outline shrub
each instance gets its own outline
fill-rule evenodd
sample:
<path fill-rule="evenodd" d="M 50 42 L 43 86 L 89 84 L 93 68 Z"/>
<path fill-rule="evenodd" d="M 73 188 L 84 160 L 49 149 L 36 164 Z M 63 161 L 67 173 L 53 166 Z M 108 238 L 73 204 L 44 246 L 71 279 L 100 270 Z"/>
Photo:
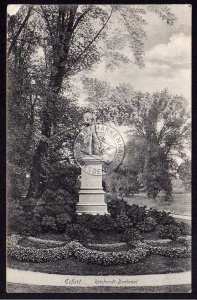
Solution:
<path fill-rule="evenodd" d="M 147 213 L 147 216 L 154 218 L 158 224 L 163 225 L 168 225 L 173 224 L 175 223 L 175 219 L 172 216 L 171 217 L 169 212 L 161 211 L 156 210 L 158 209 L 150 208 Z"/>
<path fill-rule="evenodd" d="M 9 213 L 8 216 L 8 231 L 20 234 L 29 235 L 36 235 L 40 233 L 41 232 L 41 228 L 40 219 L 35 216 L 33 211 L 35 206 L 35 200 L 31 198 L 32 199 L 18 199 L 14 200 L 9 199 L 8 208 Z"/>
<path fill-rule="evenodd" d="M 41 223 L 40 225 L 40 220 L 37 220 L 33 215 L 30 220 L 30 218 L 27 219 L 24 215 L 24 213 L 23 213 L 18 216 L 18 224 L 15 228 L 14 232 L 17 233 L 27 236 L 37 236 L 41 231 L 42 233 Z"/>
<path fill-rule="evenodd" d="M 133 204 L 132 206 L 127 203 L 127 202 L 123 200 L 118 200 L 117 199 L 110 201 L 108 204 L 108 210 L 112 217 L 113 218 L 114 218 L 121 227 L 124 228 L 135 225 L 140 222 L 141 222 L 145 219 L 146 215 L 146 206 L 142 207 L 140 207 L 137 205 Z M 125 225 L 122 224 L 126 223 L 125 224 Z M 117 220 L 120 219 L 122 220 Z"/>
<path fill-rule="evenodd" d="M 135 243 L 141 240 L 141 237 L 138 230 L 132 228 L 130 229 L 126 229 L 121 238 L 121 241 L 124 242 L 128 243 L 129 244 L 134 246 L 135 245 L 137 244 Z"/>
<path fill-rule="evenodd" d="M 41 223 L 42 227 L 42 231 L 45 232 L 50 232 L 54 233 L 58 231 L 57 230 L 56 221 L 54 217 L 49 216 L 45 216 L 44 218 L 43 216 Z"/>
<path fill-rule="evenodd" d="M 141 233 L 147 232 L 151 232 L 151 231 L 155 230 L 157 223 L 155 219 L 151 217 L 146 217 L 143 222 L 138 223 L 136 227 L 137 228 L 138 228 Z"/>
<path fill-rule="evenodd" d="M 139 223 L 139 222 L 143 222 L 146 216 L 146 206 L 140 207 L 138 205 L 134 204 L 132 206 L 128 205 L 127 208 L 127 216 L 130 218 L 131 222 L 135 225 Z"/>
<path fill-rule="evenodd" d="M 81 243 L 87 243 L 92 241 L 93 237 L 93 235 L 90 230 L 84 227 L 83 227 L 79 224 L 71 224 L 69 225 L 68 225 L 65 232 L 67 233 L 72 240 L 77 241 Z"/>
<path fill-rule="evenodd" d="M 57 228 L 59 233 L 61 233 L 65 232 L 67 225 L 71 223 L 72 222 L 72 218 L 71 217 L 68 213 L 64 212 L 65 213 L 62 213 L 56 216 Z"/>
<path fill-rule="evenodd" d="M 120 211 L 127 211 L 127 206 L 129 206 L 125 200 L 122 200 L 114 199 L 110 201 L 107 204 L 108 212 L 111 214 L 112 218 L 116 219 L 117 215 L 119 215 Z"/>
<path fill-rule="evenodd" d="M 130 219 L 127 215 L 125 211 L 123 210 L 121 210 L 119 214 L 116 217 L 116 221 L 118 225 L 118 231 L 120 231 L 120 232 L 125 230 L 125 229 L 133 226 L 133 224 Z"/>
<path fill-rule="evenodd" d="M 183 222 L 177 223 L 179 222 L 176 222 L 176 226 L 180 229 L 181 233 L 181 235 L 191 235 L 191 226 Z"/>
<path fill-rule="evenodd" d="M 77 216 L 76 221 L 77 223 L 86 228 L 88 228 L 91 230 L 99 230 L 105 232 L 109 232 L 107 231 L 113 232 L 111 231 L 116 231 L 118 227 L 118 225 L 114 219 L 109 215 L 95 215 L 83 214 L 79 216 Z"/>
<path fill-rule="evenodd" d="M 181 234 L 181 229 L 176 226 L 171 224 L 171 225 L 162 226 L 162 227 L 159 232 L 159 236 L 162 238 L 169 238 L 173 240 L 176 240 Z"/>
<path fill-rule="evenodd" d="M 75 210 L 76 200 L 75 195 L 71 195 L 71 193 L 65 190 L 59 188 L 55 190 L 51 188 L 51 189 L 47 188 L 40 198 L 36 200 L 34 199 L 26 199 L 22 206 L 24 211 L 28 211 L 32 219 L 36 217 L 36 222 L 34 222 L 34 227 L 40 226 L 43 232 L 52 232 L 63 233 L 66 227 L 74 218 L 75 214 Z M 27 220 L 27 212 L 25 218 Z"/>

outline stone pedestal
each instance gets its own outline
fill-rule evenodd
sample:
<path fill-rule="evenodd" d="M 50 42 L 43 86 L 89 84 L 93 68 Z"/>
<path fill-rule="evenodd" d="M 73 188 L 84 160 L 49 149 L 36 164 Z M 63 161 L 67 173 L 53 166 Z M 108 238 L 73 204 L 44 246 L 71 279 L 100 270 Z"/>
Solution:
<path fill-rule="evenodd" d="M 107 206 L 104 200 L 105 196 L 105 192 L 103 191 L 102 184 L 102 161 L 99 156 L 88 156 L 88 155 L 83 157 L 84 166 L 81 169 L 81 187 L 79 193 L 79 201 L 76 207 L 76 211 L 79 215 L 83 213 L 95 215 L 98 214 L 105 215 L 103 214 L 108 214 Z"/>

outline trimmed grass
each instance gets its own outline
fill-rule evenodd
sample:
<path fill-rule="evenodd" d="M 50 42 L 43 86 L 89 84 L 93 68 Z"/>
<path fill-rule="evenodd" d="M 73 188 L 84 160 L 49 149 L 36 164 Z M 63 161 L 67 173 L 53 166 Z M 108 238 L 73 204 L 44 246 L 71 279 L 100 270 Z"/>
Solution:
<path fill-rule="evenodd" d="M 191 286 L 189 285 L 180 285 L 168 286 L 137 287 L 64 287 L 44 286 L 32 285 L 12 283 L 8 283 L 7 286 L 7 292 L 10 293 L 72 293 L 72 298 L 75 298 L 73 293 L 190 293 L 191 291 Z M 85 297 L 89 298 L 89 296 Z"/>
<path fill-rule="evenodd" d="M 152 199 L 148 199 L 145 194 L 137 194 L 132 197 L 127 197 L 123 198 L 131 205 L 136 204 L 140 206 L 147 206 L 147 208 L 153 207 L 159 210 L 164 210 L 172 213 L 173 214 L 177 214 L 190 216 L 191 214 L 191 196 L 190 192 L 185 194 L 173 194 L 173 201 L 169 202 L 162 200 L 162 195 L 157 196 L 156 200 Z"/>
<path fill-rule="evenodd" d="M 191 258 L 174 258 L 166 257 L 155 255 L 151 255 L 145 259 L 134 264 L 122 265 L 102 266 L 78 261 L 75 257 L 70 257 L 64 260 L 52 262 L 38 263 L 34 263 L 20 262 L 11 258 L 8 258 L 8 267 L 16 269 L 23 270 L 53 274 L 74 275 L 136 275 L 155 274 L 170 273 L 181 272 L 190 270 L 191 266 Z"/>

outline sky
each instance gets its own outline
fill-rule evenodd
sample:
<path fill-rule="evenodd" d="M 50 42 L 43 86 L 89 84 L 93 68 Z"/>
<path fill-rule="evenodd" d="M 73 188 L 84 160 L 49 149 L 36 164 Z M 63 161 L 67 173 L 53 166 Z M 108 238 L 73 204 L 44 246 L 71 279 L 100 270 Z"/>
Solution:
<path fill-rule="evenodd" d="M 191 98 L 191 6 L 187 5 L 175 5 L 168 5 L 171 7 L 171 11 L 176 15 L 177 19 L 173 25 L 169 26 L 157 16 L 152 13 L 147 13 L 147 19 L 148 23 L 147 30 L 147 39 L 144 41 L 145 45 L 145 58 L 144 56 L 145 67 L 140 69 L 138 66 L 131 62 L 120 68 L 116 68 L 113 72 L 105 70 L 103 62 L 97 65 L 95 70 L 91 74 L 92 77 L 109 82 L 114 86 L 124 82 L 130 83 L 136 90 L 144 92 L 151 92 L 160 91 L 166 88 L 173 94 L 181 95 L 185 97 L 188 105 L 190 104 Z M 129 48 L 125 48 L 123 52 L 132 60 L 133 56 Z"/>

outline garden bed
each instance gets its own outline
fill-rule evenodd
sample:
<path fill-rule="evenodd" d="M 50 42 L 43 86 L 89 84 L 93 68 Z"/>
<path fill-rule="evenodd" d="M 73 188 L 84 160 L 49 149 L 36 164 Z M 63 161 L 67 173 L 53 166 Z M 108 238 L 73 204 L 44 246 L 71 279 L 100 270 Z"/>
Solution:
<path fill-rule="evenodd" d="M 73 275 L 127 275 L 158 274 L 188 271 L 191 267 L 191 248 L 189 240 L 185 241 L 183 237 L 191 234 L 190 226 L 183 223 L 177 223 L 174 218 L 164 211 L 148 210 L 144 207 L 140 207 L 137 205 L 129 206 L 126 201 L 112 200 L 109 204 L 108 208 L 111 215 L 99 216 L 85 215 L 77 216 L 74 223 L 66 226 L 65 233 L 61 234 L 39 234 L 34 238 L 15 235 L 9 237 L 8 248 L 8 266 L 19 269 L 58 274 Z"/>
<path fill-rule="evenodd" d="M 70 256 L 65 259 L 61 259 L 61 261 L 34 262 L 30 262 L 18 261 L 15 259 L 8 257 L 8 267 L 21 270 L 27 270 L 37 272 L 41 272 L 54 274 L 75 275 L 134 275 L 157 274 L 174 273 L 186 271 L 190 270 L 191 266 L 191 259 L 188 257 L 179 258 L 175 257 L 168 257 L 152 254 L 144 259 L 133 264 L 129 264 L 103 265 L 92 264 L 87 262 L 78 260 L 76 257 Z M 24 239 L 19 242 L 19 244 L 24 247 L 29 247 L 37 249 L 51 249 L 56 247 L 51 245 L 48 248 L 46 244 L 44 244 L 30 241 L 26 239 Z M 183 248 L 183 245 L 180 247 L 181 243 L 176 241 L 171 244 L 172 247 L 176 247 Z M 106 247 L 104 252 L 102 248 L 102 253 L 111 250 L 110 245 L 108 250 Z M 60 240 L 60 236 L 57 234 L 57 240 Z M 127 246 L 127 250 L 132 248 Z"/>

